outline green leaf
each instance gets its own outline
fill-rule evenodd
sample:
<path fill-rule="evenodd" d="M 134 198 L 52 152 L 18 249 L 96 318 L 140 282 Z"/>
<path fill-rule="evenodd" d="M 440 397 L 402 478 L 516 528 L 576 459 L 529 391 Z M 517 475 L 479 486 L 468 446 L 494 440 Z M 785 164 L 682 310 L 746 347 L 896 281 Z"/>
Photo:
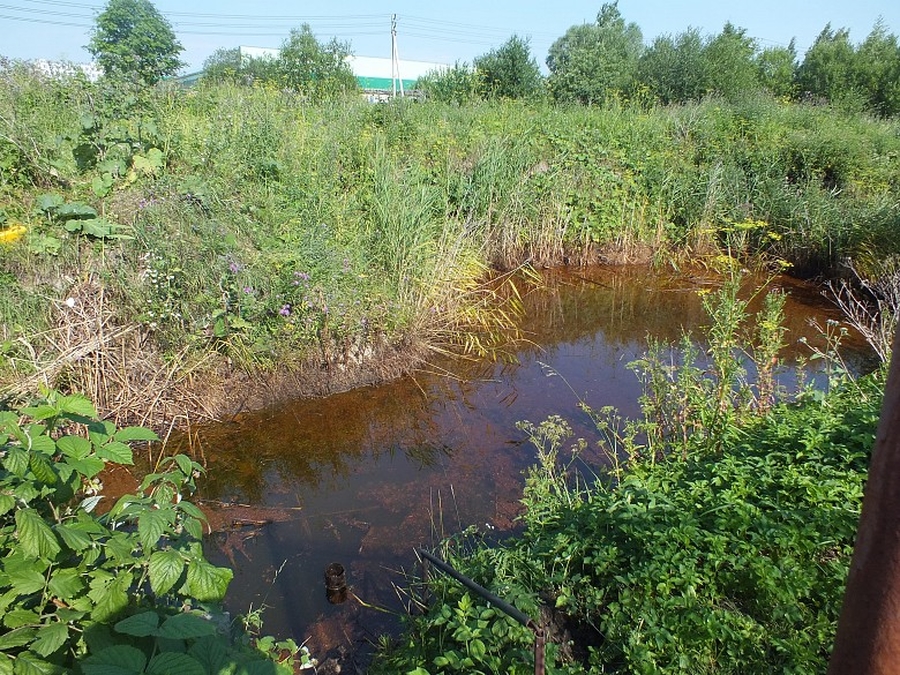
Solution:
<path fill-rule="evenodd" d="M 7 654 L 0 653 L 0 675 L 14 675 L 14 662 Z"/>
<path fill-rule="evenodd" d="M 478 660 L 482 660 L 486 653 L 486 648 L 484 642 L 478 638 L 472 640 L 469 644 L 469 652 L 472 657 Z"/>
<path fill-rule="evenodd" d="M 183 526 L 185 530 L 193 539 L 200 540 L 203 536 L 203 530 L 202 521 L 192 517 L 187 517 L 183 522 Z"/>
<path fill-rule="evenodd" d="M 115 433 L 116 429 L 114 424 L 110 422 L 105 422 L 93 421 L 88 427 L 89 436 L 92 443 L 98 446 L 108 441 Z"/>
<path fill-rule="evenodd" d="M 111 441 L 97 448 L 97 456 L 102 459 L 115 462 L 121 464 L 134 465 L 132 449 L 124 443 L 116 441 Z"/>
<path fill-rule="evenodd" d="M 53 193 L 47 193 L 37 196 L 36 203 L 39 209 L 43 211 L 52 211 L 63 205 L 65 201 L 61 195 Z"/>
<path fill-rule="evenodd" d="M 65 623 L 56 622 L 40 628 L 37 632 L 37 638 L 31 647 L 32 650 L 41 656 L 46 657 L 52 654 L 61 648 L 68 641 L 68 627 Z"/>
<path fill-rule="evenodd" d="M 92 207 L 86 204 L 79 202 L 64 203 L 56 209 L 56 214 L 62 219 L 85 218 L 97 217 L 97 211 Z"/>
<path fill-rule="evenodd" d="M 15 506 L 15 500 L 13 496 L 5 493 L 0 493 L 0 516 L 5 514 L 12 510 Z"/>
<path fill-rule="evenodd" d="M 51 456 L 55 454 L 56 448 L 53 439 L 46 435 L 46 429 L 38 425 L 34 425 L 28 429 L 30 440 L 30 447 L 32 451 L 41 453 L 45 455 Z"/>
<path fill-rule="evenodd" d="M 15 675 L 67 675 L 68 671 L 55 664 L 40 658 L 32 652 L 27 651 L 19 654 L 16 659 L 15 670 Z"/>
<path fill-rule="evenodd" d="M 206 521 L 206 517 L 201 509 L 191 502 L 186 500 L 183 500 L 178 503 L 176 508 L 182 511 L 186 514 L 202 521 Z"/>
<path fill-rule="evenodd" d="M 149 563 L 149 572 L 151 587 L 154 593 L 160 596 L 164 595 L 176 584 L 183 574 L 186 563 L 182 555 L 176 550 L 155 551 L 151 556 Z"/>
<path fill-rule="evenodd" d="M 7 454 L 3 461 L 4 467 L 12 474 L 21 478 L 25 476 L 29 465 L 29 452 L 19 447 L 11 447 L 7 450 Z"/>
<path fill-rule="evenodd" d="M 183 613 L 179 613 L 166 619 L 160 629 L 158 636 L 176 639 L 187 639 L 203 637 L 216 634 L 217 630 L 215 625 L 210 621 L 203 618 L 195 614 Z"/>
<path fill-rule="evenodd" d="M 104 218 L 90 218 L 83 220 L 77 221 L 80 225 L 80 229 L 82 233 L 99 238 L 109 237 L 115 228 L 115 224 Z"/>
<path fill-rule="evenodd" d="M 52 530 L 34 509 L 28 508 L 19 510 L 15 514 L 18 539 L 22 550 L 25 555 L 32 558 L 52 559 L 62 549 Z"/>
<path fill-rule="evenodd" d="M 121 573 L 111 581 L 96 579 L 91 583 L 92 589 L 89 595 L 96 602 L 91 615 L 95 621 L 104 622 L 118 614 L 128 606 L 128 594 L 132 581 L 131 573 Z"/>
<path fill-rule="evenodd" d="M 79 460 L 71 459 L 67 459 L 65 463 L 84 477 L 89 479 L 94 477 L 102 471 L 105 465 L 102 459 L 95 457 L 88 457 Z"/>
<path fill-rule="evenodd" d="M 46 485 L 55 485 L 58 481 L 58 477 L 48 457 L 43 454 L 34 452 L 31 453 L 29 465 L 37 480 Z"/>
<path fill-rule="evenodd" d="M 144 654 L 138 649 L 129 645 L 115 645 L 102 650 L 98 653 L 85 659 L 81 667 L 85 675 L 137 675 L 143 672 L 147 662 Z"/>
<path fill-rule="evenodd" d="M 211 673 L 215 674 L 220 673 L 228 661 L 228 654 L 225 645 L 222 640 L 212 637 L 198 639 L 187 652 L 199 661 L 204 667 L 207 673 Z"/>
<path fill-rule="evenodd" d="M 61 397 L 59 402 L 60 408 L 63 412 L 89 418 L 96 418 L 97 414 L 96 410 L 91 402 L 86 396 L 75 394 L 73 395 Z"/>
<path fill-rule="evenodd" d="M 23 646 L 31 642 L 35 636 L 35 632 L 34 628 L 28 627 L 20 627 L 0 636 L 0 651 L 8 650 L 17 647 Z"/>
<path fill-rule="evenodd" d="M 187 593 L 192 597 L 203 602 L 218 601 L 222 600 L 229 584 L 233 577 L 233 573 L 230 569 L 216 567 L 204 560 L 199 559 L 190 561 L 188 566 L 187 579 Z"/>
<path fill-rule="evenodd" d="M 163 652 L 154 657 L 149 663 L 145 672 L 148 675 L 171 675 L 176 673 L 179 675 L 207 675 L 201 663 L 194 658 L 184 653 L 170 652 Z"/>
<path fill-rule="evenodd" d="M 92 447 L 91 443 L 87 439 L 76 436 L 66 435 L 57 440 L 56 445 L 59 451 L 67 457 L 78 460 L 84 459 L 91 453 Z"/>
<path fill-rule="evenodd" d="M 7 570 L 9 578 L 9 582 L 15 592 L 19 595 L 29 595 L 43 590 L 45 583 L 45 578 L 38 570 L 33 567 L 21 567 L 17 566 L 11 569 L 7 565 Z"/>
<path fill-rule="evenodd" d="M 155 548 L 156 544 L 166 531 L 171 522 L 172 514 L 171 510 L 151 509 L 143 512 L 138 519 L 138 531 L 144 550 L 149 551 Z"/>
<path fill-rule="evenodd" d="M 82 551 L 91 546 L 94 540 L 90 535 L 81 528 L 76 525 L 69 525 L 61 524 L 54 527 L 56 532 L 67 546 L 74 551 Z"/>
<path fill-rule="evenodd" d="M 174 456 L 174 459 L 177 464 L 179 469 L 185 476 L 189 477 L 192 475 L 193 467 L 192 461 L 187 456 L 180 454 Z"/>
<path fill-rule="evenodd" d="M 60 410 L 53 406 L 44 404 L 39 406 L 22 408 L 19 412 L 23 415 L 28 415 L 33 419 L 39 421 L 49 419 L 58 415 Z"/>
<path fill-rule="evenodd" d="M 41 622 L 41 617 L 36 611 L 27 609 L 14 609 L 3 614 L 3 625 L 8 628 L 13 629 L 29 625 L 35 626 Z"/>
<path fill-rule="evenodd" d="M 133 441 L 158 441 L 159 437 L 151 430 L 144 427 L 134 426 L 125 427 L 116 432 L 114 437 L 118 441 L 125 443 Z"/>
<path fill-rule="evenodd" d="M 84 589 L 84 583 L 81 578 L 81 574 L 78 569 L 70 568 L 63 568 L 55 571 L 51 576 L 48 586 L 52 594 L 57 598 L 64 601 L 69 601 L 81 593 Z"/>
<path fill-rule="evenodd" d="M 154 611 L 146 611 L 141 613 L 131 616 L 116 623 L 114 629 L 120 633 L 137 637 L 146 637 L 158 634 L 159 622 L 159 615 Z"/>

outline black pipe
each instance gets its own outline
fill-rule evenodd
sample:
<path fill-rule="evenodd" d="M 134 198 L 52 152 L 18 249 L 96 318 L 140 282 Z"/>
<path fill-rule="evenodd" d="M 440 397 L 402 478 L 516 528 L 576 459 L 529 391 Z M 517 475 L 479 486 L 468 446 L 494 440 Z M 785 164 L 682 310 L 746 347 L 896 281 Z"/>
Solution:
<path fill-rule="evenodd" d="M 533 631 L 539 628 L 532 619 L 510 604 L 490 592 L 472 580 L 462 575 L 449 565 L 443 561 L 422 549 L 416 549 L 417 553 L 425 558 L 446 574 L 450 576 L 523 625 Z"/>
<path fill-rule="evenodd" d="M 463 576 L 452 567 L 440 559 L 422 549 L 415 549 L 417 554 L 433 564 L 440 570 L 462 584 L 524 626 L 532 631 L 534 635 L 534 647 L 535 675 L 545 675 L 545 650 L 546 634 L 537 623 L 519 610 L 467 577 Z"/>

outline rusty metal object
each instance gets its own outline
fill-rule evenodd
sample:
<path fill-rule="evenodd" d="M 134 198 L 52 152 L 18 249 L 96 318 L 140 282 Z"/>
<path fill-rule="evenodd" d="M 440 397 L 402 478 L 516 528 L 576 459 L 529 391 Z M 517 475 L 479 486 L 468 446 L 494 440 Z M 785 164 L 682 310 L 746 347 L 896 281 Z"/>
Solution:
<path fill-rule="evenodd" d="M 325 571 L 326 598 L 330 604 L 340 604 L 346 601 L 348 593 L 345 568 L 339 563 L 330 563 Z"/>
<path fill-rule="evenodd" d="M 895 675 L 900 672 L 900 328 L 895 335 L 892 360 L 876 440 L 870 465 L 857 538 L 852 559 L 834 647 L 827 675 Z"/>

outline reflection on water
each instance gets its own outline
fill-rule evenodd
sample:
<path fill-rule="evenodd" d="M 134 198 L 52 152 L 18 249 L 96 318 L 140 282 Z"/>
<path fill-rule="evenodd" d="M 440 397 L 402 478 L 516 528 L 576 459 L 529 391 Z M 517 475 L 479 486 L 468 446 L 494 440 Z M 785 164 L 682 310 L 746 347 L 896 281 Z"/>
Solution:
<path fill-rule="evenodd" d="M 514 527 L 526 469 L 535 457 L 515 423 L 525 419 L 537 422 L 554 413 L 569 418 L 577 435 L 591 437 L 589 419 L 576 407 L 580 399 L 594 407 L 614 405 L 627 415 L 636 415 L 639 385 L 627 364 L 643 353 L 646 335 L 675 342 L 684 330 L 696 331 L 704 319 L 697 289 L 714 283 L 712 279 L 658 276 L 641 269 L 616 268 L 546 273 L 547 287 L 527 294 L 523 327 L 530 341 L 522 345 L 517 364 L 462 363 L 449 366 L 460 379 L 427 373 L 318 400 L 305 400 L 251 414 L 203 430 L 191 448 L 209 469 L 200 491 L 217 529 L 207 547 L 211 558 L 236 570 L 228 601 L 234 612 L 265 606 L 265 631 L 307 643 L 315 656 L 340 647 L 352 650 L 397 626 L 391 615 L 372 609 L 372 605 L 400 612 L 402 603 L 392 584 L 402 582 L 396 571 L 413 566 L 412 548 L 471 525 L 500 533 Z M 786 305 L 788 357 L 800 355 L 799 336 L 816 339 L 808 319 L 838 318 L 814 288 L 782 278 L 778 284 L 790 294 Z M 346 603 L 329 603 L 323 581 L 323 571 L 335 561 L 344 566 L 350 593 Z M 865 359 L 865 348 L 847 344 L 849 356 Z"/>

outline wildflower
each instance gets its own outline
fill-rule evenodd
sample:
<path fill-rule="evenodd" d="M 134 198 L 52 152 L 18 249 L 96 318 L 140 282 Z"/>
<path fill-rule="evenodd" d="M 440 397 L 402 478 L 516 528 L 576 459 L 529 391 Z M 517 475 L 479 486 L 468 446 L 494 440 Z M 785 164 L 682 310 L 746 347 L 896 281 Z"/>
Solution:
<path fill-rule="evenodd" d="M 279 309 L 279 314 L 282 316 L 286 317 L 291 315 L 291 305 L 289 304 L 284 304 L 280 310 Z"/>
<path fill-rule="evenodd" d="M 243 288 L 243 292 L 248 295 L 250 295 L 254 292 L 253 291 L 252 287 L 247 286 Z"/>
<path fill-rule="evenodd" d="M 71 297 L 70 297 L 65 300 L 65 305 L 70 308 L 74 308 L 76 303 L 76 302 L 75 298 Z"/>
<path fill-rule="evenodd" d="M 241 267 L 237 262 L 233 261 L 229 264 L 229 268 L 232 273 L 237 274 L 241 269 Z"/>

